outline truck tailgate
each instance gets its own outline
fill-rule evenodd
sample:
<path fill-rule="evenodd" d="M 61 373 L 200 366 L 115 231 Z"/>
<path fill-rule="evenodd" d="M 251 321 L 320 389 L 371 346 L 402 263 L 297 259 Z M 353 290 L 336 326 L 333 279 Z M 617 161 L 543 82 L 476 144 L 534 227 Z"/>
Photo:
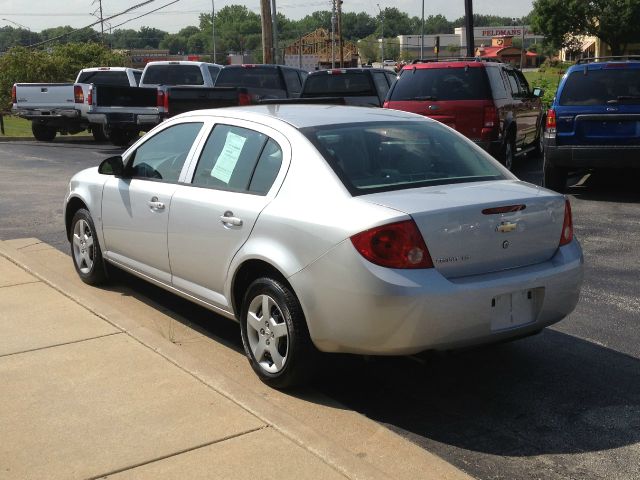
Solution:
<path fill-rule="evenodd" d="M 75 99 L 74 98 L 74 84 L 47 84 L 43 83 L 41 84 L 31 83 L 29 84 L 16 84 L 16 108 L 31 109 L 29 108 L 39 109 L 74 108 Z"/>
<path fill-rule="evenodd" d="M 239 105 L 239 94 L 243 89 L 232 87 L 199 88 L 181 87 L 171 87 L 168 91 L 168 113 L 172 116 L 189 111 L 202 109 L 226 107 Z"/>

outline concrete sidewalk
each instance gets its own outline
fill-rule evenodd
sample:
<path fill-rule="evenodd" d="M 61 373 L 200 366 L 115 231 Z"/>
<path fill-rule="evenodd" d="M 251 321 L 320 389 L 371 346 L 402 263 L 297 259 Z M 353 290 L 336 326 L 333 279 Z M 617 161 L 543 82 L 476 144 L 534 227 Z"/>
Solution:
<path fill-rule="evenodd" d="M 158 312 L 121 293 L 88 287 L 74 278 L 69 257 L 34 239 L 0 242 L 0 381 L 3 387 L 0 414 L 0 478 L 189 478 L 369 479 L 388 478 L 463 479 L 470 478 L 452 466 L 354 412 L 348 412 L 271 391 L 251 377 L 237 352 L 219 352 L 224 369 L 206 363 L 163 335 Z M 223 373 L 232 365 L 241 382 Z M 354 445 L 348 433 L 360 435 L 360 444 Z M 184 324 L 182 335 L 195 335 Z M 209 351 L 217 348 L 208 341 L 203 343 Z"/>

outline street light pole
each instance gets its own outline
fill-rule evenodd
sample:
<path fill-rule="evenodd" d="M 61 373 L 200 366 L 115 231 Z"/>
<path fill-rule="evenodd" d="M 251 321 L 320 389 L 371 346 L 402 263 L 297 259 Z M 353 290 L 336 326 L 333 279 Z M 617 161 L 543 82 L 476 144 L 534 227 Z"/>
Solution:
<path fill-rule="evenodd" d="M 271 0 L 272 4 L 272 21 L 273 27 L 272 25 L 273 41 L 273 63 L 278 65 L 278 38 L 277 21 L 276 0 Z"/>
<path fill-rule="evenodd" d="M 19 28 L 26 29 L 29 33 L 29 44 L 28 46 L 30 47 L 32 43 L 32 32 L 30 28 L 12 20 L 5 18 L 0 19 L 2 20 L 11 23 L 19 27 Z"/>

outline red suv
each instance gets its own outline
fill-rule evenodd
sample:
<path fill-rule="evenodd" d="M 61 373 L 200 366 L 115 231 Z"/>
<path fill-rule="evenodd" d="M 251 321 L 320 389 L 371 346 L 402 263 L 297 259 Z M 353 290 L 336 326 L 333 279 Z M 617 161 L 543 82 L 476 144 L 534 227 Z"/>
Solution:
<path fill-rule="evenodd" d="M 537 150 L 541 154 L 544 124 L 544 116 L 540 97 L 544 94 L 540 88 L 531 91 L 525 78 L 519 70 L 507 64 L 475 58 L 436 61 L 418 60 L 402 69 L 398 78 L 388 93 L 384 107 L 421 114 L 439 121 L 457 130 L 488 151 L 510 169 L 517 151 Z"/>

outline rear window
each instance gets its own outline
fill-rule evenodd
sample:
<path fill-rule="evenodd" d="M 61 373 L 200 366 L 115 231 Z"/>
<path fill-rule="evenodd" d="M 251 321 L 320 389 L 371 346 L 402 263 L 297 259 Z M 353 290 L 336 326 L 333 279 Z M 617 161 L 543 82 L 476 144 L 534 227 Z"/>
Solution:
<path fill-rule="evenodd" d="M 484 68 L 459 67 L 461 68 L 435 68 L 411 69 L 403 70 L 395 85 L 390 97 L 390 101 L 427 100 L 478 100 L 491 99 L 491 92 Z"/>
<path fill-rule="evenodd" d="M 217 78 L 215 86 L 220 87 L 234 87 L 257 88 L 279 90 L 284 90 L 284 86 L 280 77 L 279 71 L 275 68 L 255 67 L 226 67 L 222 69 Z"/>
<path fill-rule="evenodd" d="M 413 122 L 374 122 L 305 128 L 301 130 L 318 149 L 348 189 L 354 195 L 427 186 L 503 179 L 507 178 L 492 158 L 469 141 L 437 122 L 417 121 Z"/>
<path fill-rule="evenodd" d="M 369 75 L 361 72 L 356 72 L 335 74 L 323 73 L 308 75 L 304 87 L 304 95 L 343 96 L 357 96 L 361 95 L 374 96 L 378 96 Z"/>
<path fill-rule="evenodd" d="M 559 100 L 560 105 L 572 106 L 587 105 L 601 105 L 609 103 L 627 102 L 640 103 L 640 68 L 607 68 L 600 70 L 588 70 L 586 76 L 583 70 L 572 72 L 567 79 L 562 90 Z"/>
<path fill-rule="evenodd" d="M 149 85 L 204 85 L 204 80 L 199 67 L 195 65 L 155 65 L 147 67 L 144 73 L 142 83 Z"/>
<path fill-rule="evenodd" d="M 94 71 L 81 73 L 78 80 L 78 83 L 90 83 L 102 85 L 106 85 L 129 86 L 129 80 L 125 71 L 104 71 Z"/>

